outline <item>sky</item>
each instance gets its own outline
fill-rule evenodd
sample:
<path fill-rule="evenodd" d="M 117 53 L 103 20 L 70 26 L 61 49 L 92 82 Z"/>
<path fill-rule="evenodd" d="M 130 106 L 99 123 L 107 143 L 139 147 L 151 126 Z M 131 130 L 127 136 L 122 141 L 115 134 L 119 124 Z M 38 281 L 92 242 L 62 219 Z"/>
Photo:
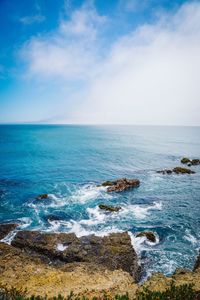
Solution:
<path fill-rule="evenodd" d="M 167 125 L 200 126 L 200 1 L 168 0 L 22 0 L 0 0 L 0 123 L 105 124 Z"/>

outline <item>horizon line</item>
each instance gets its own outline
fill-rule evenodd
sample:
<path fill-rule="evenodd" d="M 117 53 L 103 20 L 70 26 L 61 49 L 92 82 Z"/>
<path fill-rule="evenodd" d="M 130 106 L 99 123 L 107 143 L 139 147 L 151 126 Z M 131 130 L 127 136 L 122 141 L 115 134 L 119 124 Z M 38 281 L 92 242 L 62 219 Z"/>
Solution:
<path fill-rule="evenodd" d="M 186 125 L 180 124 L 182 125 L 168 124 L 143 124 L 125 123 L 50 123 L 24 122 L 14 123 L 16 122 L 9 122 L 7 123 L 3 122 L 5 123 L 0 123 L 0 126 L 9 125 L 11 126 L 16 125 L 26 126 L 30 125 L 43 126 L 51 125 L 54 126 L 143 126 L 162 127 L 200 127 L 200 123 L 199 125 Z"/>

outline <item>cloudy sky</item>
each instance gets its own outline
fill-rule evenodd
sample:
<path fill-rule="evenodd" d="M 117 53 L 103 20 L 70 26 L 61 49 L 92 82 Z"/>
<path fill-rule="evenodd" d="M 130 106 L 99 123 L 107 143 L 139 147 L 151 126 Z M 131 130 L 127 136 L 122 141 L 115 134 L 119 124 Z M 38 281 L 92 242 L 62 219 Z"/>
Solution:
<path fill-rule="evenodd" d="M 30 0 L 0 0 L 0 123 L 48 123 L 99 124 L 200 125 L 200 1 L 161 0 Z"/>

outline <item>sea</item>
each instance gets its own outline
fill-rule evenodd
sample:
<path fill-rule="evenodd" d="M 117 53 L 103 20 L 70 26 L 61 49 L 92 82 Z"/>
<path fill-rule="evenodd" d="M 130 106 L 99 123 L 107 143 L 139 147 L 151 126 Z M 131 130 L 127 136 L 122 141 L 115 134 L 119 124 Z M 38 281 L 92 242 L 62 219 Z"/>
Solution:
<path fill-rule="evenodd" d="M 74 232 L 78 237 L 91 234 L 103 236 L 113 232 L 129 232 L 133 246 L 137 252 L 143 269 L 143 280 L 155 272 L 162 272 L 168 276 L 180 267 L 192 269 L 200 246 L 200 166 L 190 167 L 197 173 L 189 175 L 165 175 L 156 173 L 157 170 L 168 169 L 181 165 L 181 157 L 200 158 L 200 127 L 144 126 L 122 126 L 112 125 L 106 126 L 52 125 L 0 125 L 0 222 L 15 222 L 19 224 L 19 230 L 39 230 L 45 232 Z M 114 180 L 123 177 L 140 179 L 140 187 L 120 193 L 108 193 L 101 183 L 107 180 Z M 142 231 L 153 231 L 156 236 L 156 243 L 152 243 L 143 237 L 137 238 L 137 233 Z M 98 204 L 121 206 L 121 210 L 116 213 L 107 213 L 99 209 Z M 40 201 L 35 199 L 41 193 L 48 193 L 50 198 Z M 10 243 L 17 231 L 13 231 L 4 241 Z"/>

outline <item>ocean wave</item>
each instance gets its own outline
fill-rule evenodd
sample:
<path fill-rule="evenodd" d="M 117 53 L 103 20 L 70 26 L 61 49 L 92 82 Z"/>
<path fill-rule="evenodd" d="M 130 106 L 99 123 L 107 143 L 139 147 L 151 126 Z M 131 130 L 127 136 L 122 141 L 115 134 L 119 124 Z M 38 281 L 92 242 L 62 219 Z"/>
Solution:
<path fill-rule="evenodd" d="M 190 230 L 186 229 L 185 232 L 185 234 L 184 239 L 188 241 L 193 245 L 198 245 L 198 241 L 196 237 L 195 236 L 191 234 Z"/>
<path fill-rule="evenodd" d="M 145 219 L 150 213 L 150 211 L 155 210 L 162 210 L 162 202 L 160 201 L 158 202 L 153 202 L 153 204 L 151 205 L 146 206 L 144 205 L 133 205 L 135 204 L 128 205 L 125 207 L 123 207 L 122 212 L 123 214 L 134 215 L 135 218 L 138 219 Z"/>

